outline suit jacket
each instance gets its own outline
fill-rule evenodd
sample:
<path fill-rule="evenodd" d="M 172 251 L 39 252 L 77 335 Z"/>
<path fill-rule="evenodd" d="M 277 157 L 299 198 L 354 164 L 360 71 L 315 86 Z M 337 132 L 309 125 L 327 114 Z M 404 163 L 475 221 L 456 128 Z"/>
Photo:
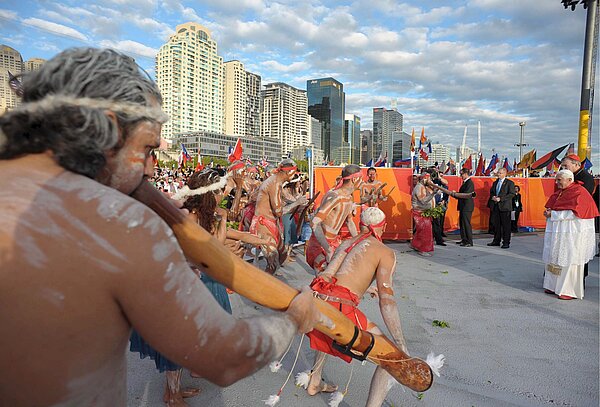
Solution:
<path fill-rule="evenodd" d="M 498 208 L 501 212 L 512 211 L 512 200 L 515 194 L 515 186 L 513 182 L 507 178 L 504 178 L 501 188 L 497 195 L 496 190 L 499 179 L 496 179 L 492 185 L 490 192 L 490 197 L 488 201 L 488 207 L 492 209 L 494 208 L 494 205 L 498 205 Z M 500 198 L 500 202 L 496 202 L 491 199 L 493 196 L 497 196 Z"/>
<path fill-rule="evenodd" d="M 574 181 L 578 181 L 581 182 L 583 187 L 592 195 L 594 191 L 595 185 L 593 176 L 582 167 L 578 172 L 574 174 Z"/>
<path fill-rule="evenodd" d="M 474 210 L 474 201 L 472 197 L 467 199 L 458 199 L 457 206 L 458 211 L 471 212 Z M 473 181 L 470 178 L 464 181 L 459 190 L 460 193 L 471 193 L 475 190 Z"/>

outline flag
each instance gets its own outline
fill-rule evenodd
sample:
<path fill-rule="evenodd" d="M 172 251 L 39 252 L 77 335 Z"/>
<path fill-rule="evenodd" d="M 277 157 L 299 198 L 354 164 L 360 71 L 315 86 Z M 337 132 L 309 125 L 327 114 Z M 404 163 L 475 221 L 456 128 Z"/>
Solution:
<path fill-rule="evenodd" d="M 471 155 L 465 161 L 463 164 L 462 168 L 465 168 L 469 170 L 472 170 L 473 167 Z"/>
<path fill-rule="evenodd" d="M 410 151 L 413 152 L 415 151 L 415 131 L 413 127 L 412 129 L 412 134 L 411 138 Z"/>
<path fill-rule="evenodd" d="M 484 159 L 482 154 L 480 154 L 480 155 L 477 167 L 475 173 L 476 176 L 481 176 L 483 175 L 484 163 Z"/>
<path fill-rule="evenodd" d="M 521 161 L 517 164 L 517 168 L 522 169 L 530 167 L 532 163 L 536 162 L 536 151 L 537 150 L 533 149 L 527 153 L 522 157 Z"/>
<path fill-rule="evenodd" d="M 427 161 L 428 161 L 429 157 L 428 153 L 423 149 L 422 148 L 419 152 L 420 157 L 424 160 Z"/>
<path fill-rule="evenodd" d="M 13 75 L 10 71 L 7 71 L 9 78 L 9 86 L 10 88 L 17 96 L 22 97 L 24 92 L 22 84 L 18 79 L 17 77 Z"/>
<path fill-rule="evenodd" d="M 269 166 L 269 163 L 266 156 L 262 156 L 264 157 L 260 160 L 259 165 L 265 168 Z"/>
<path fill-rule="evenodd" d="M 179 165 L 180 167 L 184 167 L 188 161 L 191 161 L 191 157 L 188 152 L 186 148 L 182 142 L 181 144 L 181 151 L 179 159 Z"/>
<path fill-rule="evenodd" d="M 410 166 L 411 162 L 411 158 L 406 158 L 408 159 L 403 159 L 395 161 L 394 164 L 395 167 L 408 166 Z"/>
<path fill-rule="evenodd" d="M 431 142 L 429 142 L 428 145 L 428 154 L 432 154 L 432 149 Z"/>
<path fill-rule="evenodd" d="M 245 164 L 248 166 L 252 166 L 253 163 L 252 162 L 250 158 L 248 157 L 247 156 Z"/>
<path fill-rule="evenodd" d="M 241 139 L 239 137 L 236 142 L 235 147 L 231 148 L 231 146 L 229 149 L 228 160 L 231 164 L 232 163 L 241 159 L 243 150 L 242 149 Z"/>
<path fill-rule="evenodd" d="M 554 160 L 547 165 L 546 170 L 549 172 L 555 172 L 560 168 L 560 164 L 561 162 L 556 157 Z"/>
<path fill-rule="evenodd" d="M 484 172 L 484 175 L 489 176 L 494 170 L 498 162 L 498 154 L 494 154 L 490 160 L 490 162 L 488 166 Z"/>
<path fill-rule="evenodd" d="M 513 171 L 513 169 L 510 165 L 507 157 L 506 157 L 503 164 L 503 168 L 504 168 L 509 172 Z"/>
<path fill-rule="evenodd" d="M 424 126 L 422 129 L 420 140 L 420 145 L 422 145 L 427 142 L 427 140 L 424 134 Z"/>
<path fill-rule="evenodd" d="M 513 162 L 513 167 L 512 167 L 514 171 L 517 171 L 518 168 L 517 167 L 516 157 Z"/>
<path fill-rule="evenodd" d="M 548 164 L 553 162 L 558 156 L 568 145 L 564 145 L 564 146 L 558 148 L 546 154 L 536 161 L 531 164 L 531 169 L 533 170 L 537 170 L 546 167 Z"/>
<path fill-rule="evenodd" d="M 566 153 L 566 157 L 567 156 L 571 154 L 576 154 L 575 151 L 574 143 L 570 143 Z"/>
<path fill-rule="evenodd" d="M 202 171 L 204 168 L 204 166 L 202 162 L 202 157 L 200 151 L 200 149 L 198 149 L 197 165 L 196 166 L 195 171 Z"/>
<path fill-rule="evenodd" d="M 387 152 L 386 150 L 385 157 L 381 154 L 378 160 L 374 165 L 376 167 L 384 167 L 387 162 Z"/>
<path fill-rule="evenodd" d="M 368 167 L 372 167 L 373 165 L 373 159 L 370 159 L 365 165 Z"/>
<path fill-rule="evenodd" d="M 454 160 L 450 159 L 446 170 L 444 173 L 444 174 L 448 174 L 448 173 L 452 174 L 455 172 L 456 168 L 456 166 Z"/>
<path fill-rule="evenodd" d="M 586 171 L 590 169 L 593 165 L 590 160 L 586 157 L 582 163 L 583 167 Z"/>

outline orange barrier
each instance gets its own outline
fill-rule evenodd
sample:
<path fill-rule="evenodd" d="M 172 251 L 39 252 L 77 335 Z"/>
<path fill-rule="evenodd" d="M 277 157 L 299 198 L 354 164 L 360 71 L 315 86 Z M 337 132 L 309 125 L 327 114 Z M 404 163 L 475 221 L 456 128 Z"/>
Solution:
<path fill-rule="evenodd" d="M 408 168 L 377 168 L 377 180 L 388 184 L 382 191 L 386 194 L 395 187 L 387 201 L 380 203 L 379 207 L 387 214 L 387 226 L 383 238 L 393 240 L 407 240 L 412 238 L 411 194 L 412 186 L 412 170 Z M 530 227 L 541 229 L 545 228 L 546 220 L 543 214 L 546 201 L 555 190 L 555 182 L 553 178 L 510 178 L 520 187 L 523 207 L 519 220 L 519 226 Z M 495 179 L 491 177 L 472 177 L 477 195 L 471 223 L 474 231 L 487 231 L 490 213 L 487 203 L 491 186 Z M 341 173 L 341 167 L 328 167 L 315 167 L 315 191 L 321 191 L 321 196 L 317 199 L 316 204 L 320 204 L 321 199 L 325 192 L 335 187 L 335 180 Z M 457 201 L 451 197 L 445 219 L 444 229 L 449 231 L 458 229 L 458 220 Z M 446 176 L 448 183 L 448 189 L 458 191 L 462 182 L 459 176 Z M 356 203 L 360 200 L 358 190 L 354 195 Z M 363 168 L 362 172 L 365 180 L 367 168 Z M 359 210 L 354 220 L 358 225 Z"/>
<path fill-rule="evenodd" d="M 408 168 L 404 169 L 382 168 L 377 168 L 377 179 L 382 182 L 388 184 L 383 189 L 383 193 L 388 194 L 394 186 L 395 187 L 387 201 L 381 202 L 379 206 L 382 211 L 386 214 L 387 220 L 387 224 L 386 229 L 383 235 L 383 239 L 396 240 L 407 240 L 412 238 L 411 193 L 412 170 Z M 317 198 L 316 202 L 317 208 L 325 192 L 335 187 L 335 180 L 341 173 L 342 167 L 337 167 L 327 166 L 327 167 L 315 167 L 315 191 L 321 191 L 321 195 Z M 355 202 L 359 202 L 359 193 L 357 190 L 354 195 Z M 363 179 L 366 179 L 367 168 L 362 168 Z M 358 225 L 360 210 L 358 210 L 355 219 L 356 224 Z"/>

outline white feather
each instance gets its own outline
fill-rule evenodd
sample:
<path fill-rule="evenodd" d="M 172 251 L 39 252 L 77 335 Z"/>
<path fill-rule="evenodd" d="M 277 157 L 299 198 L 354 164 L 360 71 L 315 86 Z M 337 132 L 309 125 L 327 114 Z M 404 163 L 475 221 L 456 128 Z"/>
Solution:
<path fill-rule="evenodd" d="M 268 399 L 266 400 L 262 400 L 264 401 L 266 405 L 273 407 L 274 406 L 279 402 L 280 398 L 280 396 L 276 395 L 270 395 Z"/>
<path fill-rule="evenodd" d="M 306 390 L 308 386 L 310 379 L 310 371 L 307 371 L 309 370 L 296 374 L 296 386 L 305 388 Z"/>
<path fill-rule="evenodd" d="M 269 366 L 271 372 L 275 373 L 279 371 L 282 366 L 281 362 L 279 361 L 273 361 Z"/>
<path fill-rule="evenodd" d="M 427 355 L 426 363 L 431 367 L 432 371 L 436 376 L 440 377 L 440 375 L 439 370 L 443 367 L 445 360 L 445 356 L 442 354 L 435 356 L 433 352 L 432 352 Z"/>
<path fill-rule="evenodd" d="M 336 391 L 331 396 L 328 403 L 330 407 L 338 407 L 344 397 L 343 393 Z"/>

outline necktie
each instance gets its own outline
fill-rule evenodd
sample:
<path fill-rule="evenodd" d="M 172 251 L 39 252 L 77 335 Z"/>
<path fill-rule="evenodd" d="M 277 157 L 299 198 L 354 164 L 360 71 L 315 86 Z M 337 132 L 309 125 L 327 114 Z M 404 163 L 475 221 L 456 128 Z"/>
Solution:
<path fill-rule="evenodd" d="M 499 179 L 497 185 L 496 192 L 496 196 L 498 196 L 502 185 L 503 181 L 502 179 Z"/>

